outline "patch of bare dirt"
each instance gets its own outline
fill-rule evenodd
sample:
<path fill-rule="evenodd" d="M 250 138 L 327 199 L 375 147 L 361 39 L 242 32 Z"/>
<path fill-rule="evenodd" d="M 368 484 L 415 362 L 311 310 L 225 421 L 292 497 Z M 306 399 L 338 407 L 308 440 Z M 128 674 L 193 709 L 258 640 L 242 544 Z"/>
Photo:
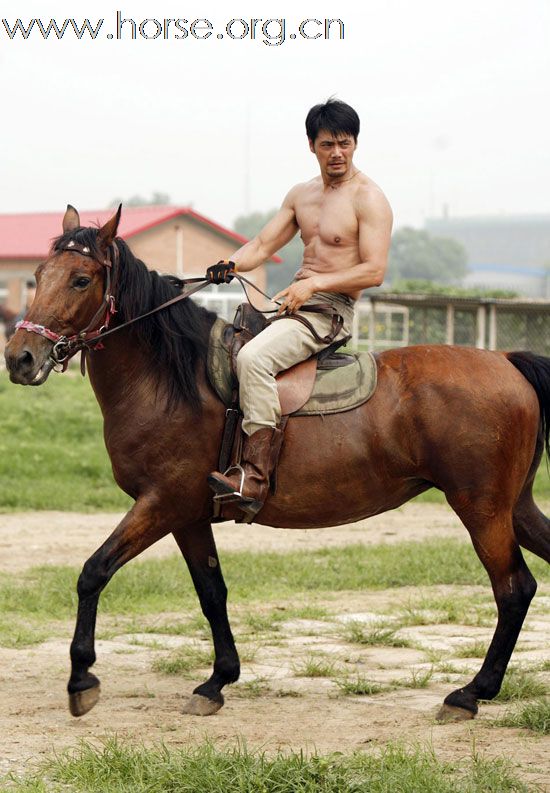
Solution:
<path fill-rule="evenodd" d="M 509 706 L 492 704 L 482 705 L 477 720 L 456 724 L 438 725 L 433 717 L 446 694 L 468 681 L 481 664 L 481 659 L 458 657 L 460 648 L 477 640 L 488 644 L 493 627 L 434 623 L 406 627 L 398 633 L 415 645 L 410 647 L 368 646 L 348 643 L 343 630 L 349 620 L 370 625 L 398 603 L 405 605 L 418 594 L 412 587 L 396 591 L 341 593 L 324 604 L 331 616 L 324 620 L 289 619 L 255 646 L 251 639 L 237 643 L 252 659 L 244 662 L 241 682 L 226 689 L 226 704 L 217 715 L 205 718 L 182 715 L 180 709 L 194 687 L 207 676 L 208 669 L 198 670 L 187 677 L 169 676 L 153 671 L 153 662 L 190 643 L 209 650 L 211 643 L 194 638 L 147 633 L 130 635 L 124 632 L 98 641 L 96 671 L 102 682 L 102 697 L 94 710 L 77 720 L 68 714 L 65 687 L 69 669 L 68 654 L 72 625 L 67 625 L 67 636 L 25 649 L 0 648 L 0 772 L 17 771 L 54 749 L 74 746 L 81 738 L 97 740 L 113 734 L 138 742 L 164 741 L 168 746 L 186 746 L 209 738 L 223 745 L 243 738 L 250 748 L 331 751 L 367 750 L 395 740 L 432 745 L 439 757 L 457 761 L 475 752 L 491 757 L 505 757 L 520 765 L 525 780 L 550 790 L 550 737 L 539 738 L 523 730 L 495 727 L 491 722 Z M 396 511 L 351 526 L 304 532 L 225 524 L 215 528 L 220 551 L 241 549 L 262 550 L 308 549 L 359 542 L 374 543 L 439 536 L 467 536 L 464 529 L 447 507 L 412 503 Z M 120 516 L 55 513 L 0 515 L 0 570 L 17 571 L 39 563 L 81 564 L 113 529 Z M 522 634 L 515 661 L 549 660 L 550 622 L 545 591 Z M 364 679 L 390 688 L 373 696 L 344 696 L 336 681 L 346 676 L 349 680 Z M 473 604 L 485 590 L 474 587 L 432 587 L 432 594 L 470 596 Z M 317 678 L 300 676 L 311 659 L 335 665 L 332 675 Z M 169 538 L 148 551 L 149 555 L 171 554 L 176 546 Z M 437 652 L 453 663 L 446 671 L 435 662 Z M 416 687 L 424 676 L 429 676 L 425 687 Z M 243 614 L 236 613 L 237 635 Z"/>
<path fill-rule="evenodd" d="M 214 527 L 216 541 L 220 551 L 227 550 L 289 551 L 341 546 L 356 543 L 373 543 L 423 539 L 436 536 L 467 537 L 466 531 L 456 516 L 449 508 L 433 504 L 408 504 L 396 510 L 359 522 L 338 527 L 310 530 L 286 530 L 246 524 L 222 523 Z M 59 564 L 80 565 L 95 551 L 114 529 L 124 515 L 115 513 L 86 514 L 67 512 L 45 511 L 25 513 L 0 514 L 0 571 L 17 571 L 39 564 Z M 177 550 L 174 540 L 168 536 L 143 553 L 140 558 L 168 555 Z"/>

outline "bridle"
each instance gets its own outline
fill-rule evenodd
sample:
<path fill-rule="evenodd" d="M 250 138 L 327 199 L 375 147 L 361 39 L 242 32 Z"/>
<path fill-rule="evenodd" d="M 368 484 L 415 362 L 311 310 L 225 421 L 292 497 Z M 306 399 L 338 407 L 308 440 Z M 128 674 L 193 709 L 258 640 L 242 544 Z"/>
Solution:
<path fill-rule="evenodd" d="M 16 324 L 16 329 L 24 329 L 42 336 L 54 343 L 50 356 L 55 365 L 66 364 L 72 355 L 97 340 L 104 330 L 108 329 L 112 316 L 116 313 L 115 300 L 112 286 L 118 272 L 117 266 L 119 255 L 117 244 L 113 242 L 109 247 L 106 258 L 99 262 L 105 267 L 105 278 L 104 293 L 101 305 L 88 324 L 83 330 L 69 337 L 58 333 L 42 325 L 37 324 L 24 319 Z M 98 261 L 89 247 L 71 240 L 56 249 L 55 252 L 66 251 L 76 253 L 94 260 Z M 96 327 L 102 318 L 100 326 Z"/>
<path fill-rule="evenodd" d="M 89 247 L 71 240 L 62 246 L 56 248 L 54 252 L 65 251 L 80 254 L 100 263 L 105 267 L 104 294 L 99 308 L 85 328 L 72 336 L 60 334 L 42 325 L 25 320 L 16 323 L 16 329 L 23 329 L 37 334 L 54 343 L 49 357 L 53 366 L 62 366 L 62 371 L 66 370 L 69 360 L 80 351 L 94 348 L 98 350 L 103 348 L 103 340 L 108 336 L 175 303 L 188 298 L 192 294 L 209 285 L 210 281 L 204 277 L 185 279 L 181 282 L 183 286 L 194 282 L 196 286 L 156 307 L 113 328 L 108 328 L 113 316 L 117 313 L 114 293 L 118 280 L 119 250 L 116 241 L 112 242 L 108 249 L 106 258 L 102 260 L 96 258 Z"/>

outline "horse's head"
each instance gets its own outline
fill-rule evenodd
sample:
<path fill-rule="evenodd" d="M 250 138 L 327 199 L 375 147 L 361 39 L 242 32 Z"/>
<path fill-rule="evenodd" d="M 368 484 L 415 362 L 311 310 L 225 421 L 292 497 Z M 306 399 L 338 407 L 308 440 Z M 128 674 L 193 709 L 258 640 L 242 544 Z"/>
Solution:
<path fill-rule="evenodd" d="M 110 300 L 109 288 L 112 247 L 117 231 L 121 207 L 102 228 L 82 228 L 77 210 L 69 205 L 63 219 L 63 233 L 54 243 L 47 259 L 36 270 L 37 291 L 33 302 L 22 324 L 5 348 L 6 363 L 12 382 L 27 385 L 39 385 L 45 381 L 56 362 L 55 344 L 63 345 L 66 339 L 74 339 L 81 333 L 96 330 L 103 324 L 110 306 L 104 303 Z"/>

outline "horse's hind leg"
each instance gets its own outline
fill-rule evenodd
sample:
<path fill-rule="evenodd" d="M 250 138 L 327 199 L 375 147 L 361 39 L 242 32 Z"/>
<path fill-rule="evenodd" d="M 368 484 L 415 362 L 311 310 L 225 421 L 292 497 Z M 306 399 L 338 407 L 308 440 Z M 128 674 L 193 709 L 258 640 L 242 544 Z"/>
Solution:
<path fill-rule="evenodd" d="M 550 521 L 538 508 L 533 500 L 530 486 L 521 496 L 514 510 L 513 519 L 513 526 L 515 535 L 520 545 L 550 563 Z"/>
<path fill-rule="evenodd" d="M 479 499 L 475 504 L 457 506 L 453 498 L 448 499 L 470 532 L 475 549 L 490 577 L 498 612 L 497 626 L 482 667 L 470 683 L 447 696 L 438 715 L 438 720 L 451 720 L 471 718 L 477 713 L 479 699 L 493 699 L 499 692 L 505 672 L 529 606 L 530 602 L 536 591 L 536 583 L 525 563 L 512 529 L 512 516 L 510 511 L 496 511 L 495 500 L 490 504 Z"/>
<path fill-rule="evenodd" d="M 98 678 L 88 670 L 96 661 L 95 648 L 95 629 L 98 601 L 101 592 L 118 569 L 169 532 L 162 509 L 151 500 L 143 498 L 138 500 L 107 540 L 85 563 L 78 581 L 77 588 L 79 601 L 75 631 L 70 651 L 71 659 L 71 675 L 68 685 L 70 713 L 75 716 L 81 716 L 90 710 L 98 701 L 100 691 Z"/>
<path fill-rule="evenodd" d="M 202 610 L 210 625 L 212 633 L 215 653 L 213 672 L 210 678 L 204 683 L 195 688 L 192 696 L 182 709 L 184 713 L 196 715 L 210 715 L 218 711 L 225 702 L 221 691 L 224 686 L 237 680 L 240 673 L 240 665 L 226 610 L 227 591 L 222 574 L 210 523 L 204 523 L 173 532 L 187 564 L 199 598 Z"/>
<path fill-rule="evenodd" d="M 523 548 L 531 551 L 546 561 L 550 564 L 550 520 L 538 509 L 533 499 L 532 488 L 539 465 L 544 452 L 544 438 L 540 431 L 537 439 L 535 452 L 528 475 L 527 480 L 513 511 L 513 526 L 516 539 Z"/>

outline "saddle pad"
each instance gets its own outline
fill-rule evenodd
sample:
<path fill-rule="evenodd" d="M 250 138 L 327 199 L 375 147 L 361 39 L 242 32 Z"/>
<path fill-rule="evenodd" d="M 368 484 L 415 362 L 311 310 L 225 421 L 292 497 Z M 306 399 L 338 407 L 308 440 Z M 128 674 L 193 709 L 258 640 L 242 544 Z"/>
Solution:
<path fill-rule="evenodd" d="M 334 413 L 352 409 L 366 402 L 375 391 L 377 379 L 377 369 L 374 357 L 371 353 L 352 353 L 356 361 L 346 366 L 331 369 L 317 370 L 313 391 L 308 401 L 292 415 L 305 416 Z M 223 341 L 223 333 L 227 323 L 219 317 L 213 325 L 210 336 L 207 365 L 209 379 L 215 391 L 226 406 L 230 406 L 232 397 L 231 372 L 228 350 Z"/>

